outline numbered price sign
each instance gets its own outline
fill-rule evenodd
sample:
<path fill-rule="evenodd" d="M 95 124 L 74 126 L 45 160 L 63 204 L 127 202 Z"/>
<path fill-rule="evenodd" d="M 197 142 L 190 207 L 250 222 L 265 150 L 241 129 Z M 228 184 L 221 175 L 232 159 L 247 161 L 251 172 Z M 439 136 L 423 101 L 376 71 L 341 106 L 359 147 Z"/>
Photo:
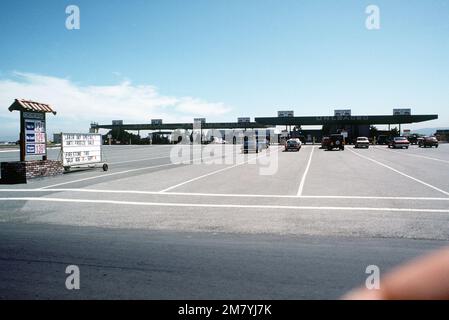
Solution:
<path fill-rule="evenodd" d="M 46 153 L 46 145 L 44 144 L 27 144 L 26 147 L 26 151 L 27 155 L 45 155 Z"/>
<path fill-rule="evenodd" d="M 46 155 L 46 135 L 45 114 L 41 113 L 31 112 L 24 112 L 23 117 L 25 133 L 25 149 L 26 155 L 38 156 L 41 155 Z"/>

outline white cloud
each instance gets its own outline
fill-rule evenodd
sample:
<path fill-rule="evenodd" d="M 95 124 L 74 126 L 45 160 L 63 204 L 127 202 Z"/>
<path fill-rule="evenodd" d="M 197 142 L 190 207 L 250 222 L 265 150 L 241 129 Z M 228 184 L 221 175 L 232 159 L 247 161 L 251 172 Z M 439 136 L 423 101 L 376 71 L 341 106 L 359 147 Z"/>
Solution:
<path fill-rule="evenodd" d="M 102 86 L 81 86 L 67 79 L 28 73 L 14 72 L 12 78 L 6 79 L 0 79 L 0 103 L 3 107 L 0 113 L 0 118 L 17 118 L 16 114 L 9 113 L 6 108 L 17 98 L 28 99 L 50 104 L 58 113 L 55 118 L 48 121 L 49 129 L 53 128 L 57 131 L 73 130 L 86 131 L 91 121 L 107 123 L 114 119 L 120 119 L 132 123 L 142 123 L 149 122 L 151 118 L 162 118 L 166 122 L 192 122 L 193 117 L 222 116 L 232 109 L 221 102 L 210 102 L 194 97 L 179 97 L 161 95 L 156 87 L 149 85 L 133 85 L 129 80 L 116 85 Z M 17 134 L 14 132 L 3 132 L 7 129 L 0 128 L 0 136 L 4 135 Z"/>
<path fill-rule="evenodd" d="M 195 98 L 186 97 L 179 100 L 176 106 L 176 110 L 183 113 L 193 113 L 197 115 L 207 115 L 216 116 L 221 115 L 230 111 L 230 108 L 226 107 L 223 103 L 212 103 Z"/>

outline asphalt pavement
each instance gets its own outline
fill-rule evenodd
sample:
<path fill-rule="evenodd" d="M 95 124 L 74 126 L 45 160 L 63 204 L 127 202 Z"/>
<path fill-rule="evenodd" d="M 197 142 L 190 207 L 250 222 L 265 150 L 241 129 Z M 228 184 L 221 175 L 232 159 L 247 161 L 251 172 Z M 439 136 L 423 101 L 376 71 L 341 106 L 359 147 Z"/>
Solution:
<path fill-rule="evenodd" d="M 105 173 L 100 169 L 78 170 L 57 177 L 37 179 L 25 185 L 0 185 L 0 298 L 54 299 L 105 298 L 191 299 L 200 298 L 271 299 L 336 298 L 354 286 L 363 284 L 367 265 L 378 265 L 383 272 L 400 263 L 435 248 L 449 244 L 449 145 L 443 144 L 437 149 L 425 149 L 414 146 L 407 150 L 390 150 L 384 146 L 373 146 L 367 150 L 348 147 L 343 151 L 325 151 L 307 144 L 298 152 L 285 152 L 277 145 L 259 154 L 242 155 L 233 145 L 182 146 L 104 146 L 104 156 L 111 169 Z M 65 289 L 65 266 L 69 264 L 80 265 L 82 289 L 76 292 Z M 1 161 L 15 160 L 19 153 L 1 151 Z M 49 152 L 50 158 L 58 158 L 58 149 Z"/>

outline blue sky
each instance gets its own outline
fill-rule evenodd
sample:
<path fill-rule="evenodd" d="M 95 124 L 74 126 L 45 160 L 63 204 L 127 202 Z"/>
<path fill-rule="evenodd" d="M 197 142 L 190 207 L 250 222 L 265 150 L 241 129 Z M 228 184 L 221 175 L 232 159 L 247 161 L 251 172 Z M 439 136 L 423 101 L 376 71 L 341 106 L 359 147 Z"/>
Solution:
<path fill-rule="evenodd" d="M 234 121 L 239 116 L 274 116 L 279 109 L 293 109 L 296 115 L 329 115 L 336 108 L 351 108 L 354 114 L 391 114 L 393 107 L 411 107 L 414 113 L 438 113 L 441 119 L 413 127 L 449 126 L 449 1 L 391 1 L 210 0 L 141 0 L 35 1 L 0 1 L 0 31 L 2 47 L 0 54 L 0 139 L 16 135 L 19 115 L 8 113 L 7 108 L 15 98 L 26 98 L 51 103 L 60 113 L 49 121 L 50 130 L 87 130 L 91 121 L 108 122 L 115 118 L 137 123 L 160 117 L 167 121 L 186 121 L 195 116 L 205 116 L 210 121 Z M 82 29 L 69 31 L 65 27 L 65 8 L 72 3 L 80 7 Z M 381 30 L 365 29 L 366 8 L 370 3 L 380 7 Z"/>

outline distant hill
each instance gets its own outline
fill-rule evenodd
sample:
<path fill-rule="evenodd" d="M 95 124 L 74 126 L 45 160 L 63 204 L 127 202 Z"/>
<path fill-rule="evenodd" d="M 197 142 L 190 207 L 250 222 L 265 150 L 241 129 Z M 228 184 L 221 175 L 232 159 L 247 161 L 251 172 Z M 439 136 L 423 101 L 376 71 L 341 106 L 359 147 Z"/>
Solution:
<path fill-rule="evenodd" d="M 426 135 L 433 135 L 438 130 L 449 130 L 449 128 L 447 127 L 439 127 L 435 128 L 424 128 L 420 129 L 412 130 L 412 133 L 414 133 Z"/>

